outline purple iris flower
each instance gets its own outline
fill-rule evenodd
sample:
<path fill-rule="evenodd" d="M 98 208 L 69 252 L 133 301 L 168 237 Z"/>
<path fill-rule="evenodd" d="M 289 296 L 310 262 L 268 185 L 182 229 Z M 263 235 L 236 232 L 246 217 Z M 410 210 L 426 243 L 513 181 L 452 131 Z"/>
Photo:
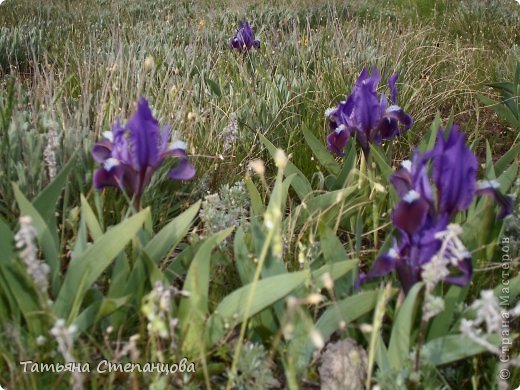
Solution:
<path fill-rule="evenodd" d="M 189 180 L 195 175 L 195 168 L 188 160 L 185 143 L 181 141 L 170 143 L 170 130 L 169 125 L 161 129 L 158 122 L 153 116 L 146 99 L 142 96 L 137 105 L 137 111 L 123 128 L 117 120 L 111 131 L 103 132 L 104 138 L 93 147 L 92 154 L 95 160 L 104 165 L 94 173 L 94 184 L 97 190 L 108 186 L 117 187 L 126 192 L 129 196 L 133 196 L 138 206 L 142 194 L 149 183 L 153 174 L 161 165 L 165 158 L 173 157 L 178 159 L 178 165 L 169 172 L 169 178 L 180 180 Z"/>
<path fill-rule="evenodd" d="M 478 164 L 475 154 L 465 145 L 465 135 L 459 131 L 457 126 L 453 126 L 447 132 L 440 128 L 434 148 L 422 154 L 416 150 L 411 161 L 407 160 L 402 162 L 402 168 L 396 171 L 390 179 L 400 198 L 392 216 L 392 222 L 399 232 L 399 241 L 395 240 L 391 249 L 376 260 L 369 272 L 361 277 L 360 281 L 385 275 L 395 270 L 405 293 L 422 278 L 421 274 L 424 265 L 430 262 L 434 256 L 446 256 L 451 273 L 443 278 L 446 282 L 458 285 L 465 285 L 470 281 L 472 274 L 472 266 L 470 254 L 453 234 L 446 234 L 455 231 L 450 223 L 458 213 L 466 210 L 477 195 L 493 195 L 501 209 L 498 217 L 503 218 L 512 212 L 512 198 L 499 193 L 497 181 L 485 181 L 477 182 L 477 172 Z"/>
<path fill-rule="evenodd" d="M 239 23 L 239 28 L 233 37 L 230 42 L 230 48 L 236 49 L 241 52 L 246 52 L 253 47 L 258 48 L 260 47 L 260 40 L 256 39 L 252 30 L 248 22 L 246 20 L 245 25 L 241 20 Z"/>
<path fill-rule="evenodd" d="M 365 67 L 357 80 L 351 94 L 336 107 L 326 110 L 325 114 L 328 119 L 328 125 L 331 132 L 327 138 L 327 144 L 330 150 L 340 156 L 344 155 L 344 149 L 350 138 L 354 135 L 367 157 L 370 142 L 381 144 L 382 140 L 390 139 L 409 129 L 413 123 L 412 117 L 404 112 L 402 108 L 397 105 L 397 89 L 395 84 L 398 77 L 397 73 L 392 74 L 388 81 L 390 90 L 391 102 L 390 106 L 385 94 L 378 96 L 377 87 L 380 80 L 380 73 L 374 67 L 370 76 Z"/>

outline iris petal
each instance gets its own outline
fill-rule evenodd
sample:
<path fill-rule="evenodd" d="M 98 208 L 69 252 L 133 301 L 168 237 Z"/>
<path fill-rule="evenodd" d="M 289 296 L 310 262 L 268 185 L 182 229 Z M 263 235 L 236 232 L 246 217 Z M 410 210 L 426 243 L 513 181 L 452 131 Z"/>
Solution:
<path fill-rule="evenodd" d="M 410 172 L 407 169 L 403 168 L 397 171 L 390 177 L 390 181 L 396 190 L 398 194 L 402 197 L 411 190 L 412 184 L 412 177 Z"/>
<path fill-rule="evenodd" d="M 370 270 L 365 277 L 366 279 L 370 279 L 383 276 L 388 274 L 396 268 L 396 264 L 398 260 L 397 253 L 393 249 L 389 252 L 384 254 L 377 259 L 373 264 Z"/>
<path fill-rule="evenodd" d="M 380 120 L 379 103 L 376 91 L 371 87 L 371 83 L 367 82 L 359 87 L 354 98 L 355 107 L 354 116 L 359 129 L 361 131 L 367 134 L 378 125 Z"/>
<path fill-rule="evenodd" d="M 415 234 L 425 223 L 429 207 L 428 202 L 421 198 L 419 194 L 414 191 L 410 191 L 408 194 L 412 193 L 412 192 L 417 194 L 418 198 L 412 199 L 401 200 L 394 211 L 392 218 L 393 224 L 400 229 L 410 235 Z"/>
<path fill-rule="evenodd" d="M 476 192 L 477 195 L 488 195 L 493 197 L 500 207 L 500 211 L 498 215 L 498 219 L 502 219 L 511 214 L 513 210 L 513 199 L 509 196 L 503 194 L 499 191 L 499 187 L 498 183 L 490 182 L 491 181 L 479 182 L 478 188 Z"/>
<path fill-rule="evenodd" d="M 146 169 L 146 167 L 152 167 L 156 168 L 160 162 L 160 155 L 159 150 L 161 139 L 160 127 L 157 121 L 153 116 L 146 99 L 142 96 L 138 102 L 136 114 L 131 118 L 126 126 L 130 132 L 130 143 L 132 148 L 134 167 L 138 170 Z"/>
<path fill-rule="evenodd" d="M 114 169 L 108 172 L 104 167 L 97 169 L 94 174 L 93 181 L 96 189 L 101 189 L 105 187 L 119 187 L 118 181 L 118 177 L 121 171 Z"/>
<path fill-rule="evenodd" d="M 463 286 L 469 284 L 473 272 L 471 258 L 459 237 L 462 232 L 461 226 L 450 224 L 456 213 L 467 209 L 476 195 L 492 195 L 500 207 L 499 218 L 503 218 L 512 211 L 512 199 L 499 191 L 499 184 L 494 181 L 487 181 L 476 184 L 476 176 L 478 165 L 475 154 L 466 146 L 464 134 L 458 131 L 458 127 L 454 126 L 447 130 L 439 130 L 434 148 L 423 153 L 415 151 L 411 161 L 402 162 L 403 167 L 394 173 L 390 179 L 401 199 L 396 206 L 392 216 L 392 222 L 399 231 L 399 247 L 395 250 L 398 254 L 391 257 L 399 260 L 392 263 L 389 258 L 380 258 L 375 262 L 372 270 L 360 280 L 378 276 L 384 274 L 393 267 L 405 292 L 422 279 L 421 269 L 434 258 L 443 260 L 443 266 L 449 267 L 454 272 L 443 279 L 448 283 Z M 387 111 L 402 115 L 402 110 L 389 108 Z M 391 118 L 396 122 L 404 122 L 404 116 Z"/>
<path fill-rule="evenodd" d="M 461 273 L 457 275 L 453 276 L 449 276 L 445 278 L 446 282 L 460 286 L 464 286 L 468 284 L 472 278 L 473 270 L 471 259 L 468 257 L 458 262 L 457 267 Z"/>
<path fill-rule="evenodd" d="M 457 126 L 452 126 L 450 130 L 446 131 L 439 131 L 437 139 L 436 145 L 433 151 L 433 169 L 432 176 L 438 191 L 438 206 L 439 212 L 445 212 L 451 214 L 467 209 L 471 203 L 474 197 L 476 189 L 476 176 L 478 165 L 475 154 L 465 145 L 465 138 L 464 134 L 459 132 Z"/>
<path fill-rule="evenodd" d="M 346 100 L 340 103 L 335 110 L 328 115 L 328 126 L 330 130 L 334 130 L 341 125 L 345 125 L 356 138 L 367 156 L 369 149 L 369 143 L 381 144 L 382 140 L 390 139 L 409 129 L 413 123 L 413 118 L 396 105 L 397 89 L 395 84 L 398 76 L 395 72 L 389 79 L 389 84 L 391 95 L 392 105 L 388 107 L 388 102 L 384 93 L 378 98 L 377 87 L 381 77 L 376 68 L 372 68 L 371 75 L 365 67 L 357 79 L 351 93 Z"/>
<path fill-rule="evenodd" d="M 416 282 L 417 283 L 420 279 L 420 269 L 414 264 L 409 264 L 405 262 L 402 262 L 396 265 L 396 272 L 404 292 L 406 295 Z"/>
<path fill-rule="evenodd" d="M 328 148 L 339 156 L 344 156 L 344 149 L 349 140 L 350 136 L 350 132 L 347 128 L 343 127 L 338 127 L 336 130 L 329 134 L 327 138 L 327 144 Z"/>
<path fill-rule="evenodd" d="M 195 173 L 195 169 L 189 161 L 185 150 L 186 144 L 180 142 L 174 143 L 169 147 L 169 141 L 171 133 L 170 129 L 167 125 L 161 129 L 158 122 L 154 117 L 146 99 L 142 97 L 138 103 L 136 112 L 124 128 L 117 120 L 109 134 L 111 139 L 105 139 L 97 143 L 92 150 L 93 158 L 104 165 L 95 172 L 93 180 L 97 189 L 110 186 L 119 188 L 135 199 L 137 206 L 146 187 L 150 182 L 154 173 L 166 157 L 179 157 L 179 165 L 170 172 L 170 178 L 185 180 L 191 179 Z"/>
<path fill-rule="evenodd" d="M 176 180 L 189 180 L 194 177 L 196 171 L 194 166 L 189 162 L 187 158 L 185 158 L 180 160 L 178 166 L 169 171 L 169 177 Z"/>
<path fill-rule="evenodd" d="M 111 157 L 112 153 L 112 144 L 109 140 L 105 139 L 104 139 L 95 144 L 92 150 L 92 154 L 96 162 L 101 163 L 102 163 L 106 160 Z"/>
<path fill-rule="evenodd" d="M 260 46 L 260 40 L 256 39 L 254 34 L 248 22 L 244 23 L 241 20 L 239 23 L 239 28 L 233 37 L 230 42 L 230 47 L 242 52 L 249 51 L 252 47 L 259 48 Z"/>
<path fill-rule="evenodd" d="M 395 85 L 398 78 L 398 74 L 399 73 L 395 72 L 390 77 L 388 81 L 389 86 L 391 93 L 391 100 L 393 105 L 397 104 L 396 103 L 397 97 L 397 90 L 396 85 Z"/>

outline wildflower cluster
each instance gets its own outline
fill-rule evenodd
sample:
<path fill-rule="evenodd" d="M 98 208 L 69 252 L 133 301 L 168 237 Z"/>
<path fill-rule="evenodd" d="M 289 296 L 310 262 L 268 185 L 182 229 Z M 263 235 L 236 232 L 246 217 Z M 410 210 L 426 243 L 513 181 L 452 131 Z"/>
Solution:
<path fill-rule="evenodd" d="M 169 125 L 161 129 L 157 121 L 153 116 L 146 99 L 141 97 L 137 105 L 137 111 L 124 127 L 117 121 L 114 125 L 111 132 L 104 132 L 104 139 L 96 144 L 92 151 L 94 159 L 104 165 L 94 174 L 94 184 L 97 189 L 109 186 L 120 188 L 135 199 L 138 205 L 142 194 L 149 183 L 153 174 L 161 165 L 166 158 L 171 157 L 178 159 L 178 165 L 169 171 L 169 177 L 176 180 L 189 180 L 195 175 L 195 168 L 188 160 L 186 153 L 186 144 L 181 141 L 170 142 L 170 130 Z"/>
<path fill-rule="evenodd" d="M 174 334 L 174 330 L 177 324 L 178 320 L 172 317 L 172 298 L 176 295 L 186 295 L 186 292 L 180 291 L 173 287 L 166 287 L 162 282 L 157 282 L 152 290 L 148 295 L 144 297 L 141 309 L 148 321 L 147 329 L 152 334 L 156 334 L 163 338 L 168 338 L 168 336 Z"/>
<path fill-rule="evenodd" d="M 435 316 L 444 310 L 444 300 L 440 297 L 433 294 L 435 286 L 450 276 L 450 267 L 457 267 L 459 263 L 464 261 L 470 256 L 464 245 L 459 237 L 462 233 L 462 229 L 459 225 L 451 223 L 447 226 L 447 230 L 436 233 L 434 237 L 442 242 L 439 251 L 434 255 L 430 261 L 422 265 L 421 277 L 424 282 L 426 287 L 425 300 L 423 311 L 423 320 L 427 321 Z"/>
<path fill-rule="evenodd" d="M 474 301 L 470 308 L 475 311 L 475 319 L 462 319 L 460 326 L 460 332 L 478 344 L 486 348 L 490 352 L 500 356 L 503 352 L 488 340 L 488 336 L 493 335 L 498 335 L 509 340 L 510 335 L 508 327 L 504 327 L 504 324 L 508 324 L 513 319 L 520 316 L 520 303 L 510 311 L 502 310 L 498 299 L 493 290 L 482 290 L 480 299 Z M 515 364 L 520 366 L 520 362 L 517 358 L 516 361 L 510 361 L 507 363 Z"/>
<path fill-rule="evenodd" d="M 369 150 L 369 143 L 381 144 L 382 140 L 391 139 L 399 135 L 410 128 L 413 123 L 413 118 L 397 105 L 397 89 L 395 84 L 399 75 L 395 72 L 388 80 L 391 96 L 391 106 L 384 94 L 378 97 L 377 87 L 381 77 L 378 71 L 374 67 L 370 76 L 366 68 L 364 68 L 357 80 L 351 94 L 336 107 L 327 109 L 325 114 L 328 119 L 328 126 L 331 131 L 327 138 L 327 147 L 339 156 L 344 156 L 344 149 L 351 137 L 355 137 L 367 157 Z"/>
<path fill-rule="evenodd" d="M 472 266 L 470 254 L 458 238 L 461 230 L 449 224 L 458 213 L 466 210 L 477 195 L 486 194 L 494 196 L 501 207 L 498 217 L 503 218 L 511 212 L 512 203 L 511 198 L 503 195 L 498 191 L 498 183 L 487 181 L 477 182 L 477 160 L 475 155 L 465 144 L 465 137 L 455 125 L 446 131 L 440 129 L 434 148 L 422 154 L 416 151 L 411 161 L 402 161 L 402 168 L 394 173 L 390 180 L 401 198 L 394 211 L 392 221 L 400 234 L 400 241 L 395 240 L 391 249 L 378 258 L 367 275 L 362 276 L 361 280 L 382 276 L 396 270 L 398 277 L 405 292 L 425 276 L 434 275 L 434 279 L 426 282 L 436 284 L 439 278 L 446 282 L 458 285 L 466 285 L 472 277 Z M 456 276 L 450 270 L 458 270 Z"/>
<path fill-rule="evenodd" d="M 244 53 L 248 51 L 252 48 L 260 48 L 260 40 L 256 39 L 254 34 L 248 22 L 243 23 L 241 20 L 239 23 L 239 28 L 233 37 L 230 42 L 230 48 L 238 50 L 240 52 Z"/>
<path fill-rule="evenodd" d="M 232 149 L 233 146 L 237 140 L 239 135 L 238 130 L 238 122 L 237 117 L 235 113 L 231 114 L 229 123 L 222 131 L 219 136 L 223 143 L 223 147 L 225 153 Z"/>
<path fill-rule="evenodd" d="M 207 195 L 203 201 L 200 213 L 200 218 L 204 225 L 205 233 L 210 234 L 232 227 L 237 227 L 246 220 L 248 216 L 249 202 L 247 191 L 242 181 L 231 186 L 227 185 L 222 186 L 219 193 Z"/>
<path fill-rule="evenodd" d="M 66 326 L 66 323 L 64 319 L 58 319 L 55 323 L 53 327 L 50 332 L 51 334 L 56 340 L 58 344 L 58 348 L 60 352 L 64 357 L 67 362 L 74 361 L 71 353 L 73 346 L 73 336 L 77 329 L 75 325 Z"/>
<path fill-rule="evenodd" d="M 72 354 L 74 341 L 73 337 L 78 328 L 74 325 L 67 326 L 65 320 L 60 318 L 55 323 L 53 327 L 50 331 L 51 334 L 55 339 L 58 344 L 58 349 L 64 358 L 67 364 L 76 364 L 76 360 Z M 78 390 L 83 389 L 83 377 L 79 371 L 74 370 L 72 373 L 73 390 Z"/>
<path fill-rule="evenodd" d="M 54 179 L 57 173 L 56 150 L 59 145 L 59 141 L 58 134 L 53 125 L 48 129 L 47 136 L 47 142 L 46 146 L 44 150 L 44 160 L 47 166 L 49 178 Z"/>
<path fill-rule="evenodd" d="M 27 216 L 19 217 L 20 229 L 15 237 L 16 243 L 16 247 L 21 250 L 20 257 L 27 269 L 27 272 L 29 276 L 33 281 L 35 285 L 42 294 L 46 294 L 48 289 L 48 276 L 50 269 L 47 264 L 39 260 L 37 255 L 38 250 L 35 244 L 37 233 L 33 226 L 31 217 Z"/>

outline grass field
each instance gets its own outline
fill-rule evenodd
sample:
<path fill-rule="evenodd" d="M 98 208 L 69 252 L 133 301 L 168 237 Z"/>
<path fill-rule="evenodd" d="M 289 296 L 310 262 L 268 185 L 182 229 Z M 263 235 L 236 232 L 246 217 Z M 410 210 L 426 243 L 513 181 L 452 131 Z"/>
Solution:
<path fill-rule="evenodd" d="M 520 241 L 518 158 L 520 150 L 520 7 L 512 0 L 281 1 L 117 1 L 93 0 L 33 2 L 8 0 L 0 5 L 0 368 L 0 385 L 10 388 L 273 388 L 341 388 L 350 382 L 352 388 L 514 388 L 520 384 L 517 331 Z M 462 227 L 461 240 L 471 257 L 473 276 L 464 288 L 440 281 L 430 290 L 425 280 L 404 294 L 396 274 L 354 285 L 403 233 L 393 221 L 400 198 L 388 178 L 419 147 L 422 152 L 434 145 L 440 127 L 448 129 L 458 123 L 478 161 L 478 179 L 496 180 L 500 193 L 512 195 L 512 215 L 501 221 L 492 198 L 484 195 L 450 215 L 450 222 Z M 186 142 L 186 152 L 197 173 L 190 181 L 168 180 L 175 159 L 167 159 L 157 170 L 140 199 L 113 188 L 98 190 L 92 185 L 98 164 L 91 154 L 94 146 L 118 119 L 124 124 L 134 114 L 139 97 L 145 96 L 158 123 L 171 125 L 172 139 Z M 349 96 L 362 69 L 376 67 L 382 75 L 379 90 L 389 96 L 386 80 L 397 71 L 398 105 L 413 118 L 413 126 L 403 135 L 370 147 L 370 154 L 362 152 L 352 137 L 342 158 L 327 150 L 326 138 L 330 132 L 324 112 Z M 98 362 L 177 364 L 184 358 L 191 369 L 174 372 L 96 372 Z M 248 20 L 261 46 L 243 53 L 228 48 L 241 20 Z M 90 373 L 25 372 L 21 361 L 90 365 Z M 506 314 L 508 325 L 489 326 Z M 433 301 L 442 307 L 429 317 Z M 510 362 L 500 362 L 506 346 Z M 349 352 L 341 351 L 339 340 L 345 340 Z M 463 174 L 451 186 L 468 179 Z M 464 158 L 450 165 L 466 165 Z M 434 197 L 443 197 L 437 185 Z"/>

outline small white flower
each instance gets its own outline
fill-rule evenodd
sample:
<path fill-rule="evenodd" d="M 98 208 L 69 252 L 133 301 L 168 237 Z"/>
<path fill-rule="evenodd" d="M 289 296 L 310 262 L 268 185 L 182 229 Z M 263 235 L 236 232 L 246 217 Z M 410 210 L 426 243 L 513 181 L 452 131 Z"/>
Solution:
<path fill-rule="evenodd" d="M 27 216 L 21 216 L 19 220 L 20 225 L 20 229 L 15 236 L 16 248 L 21 250 L 20 254 L 20 258 L 26 266 L 27 273 L 42 294 L 46 294 L 48 287 L 48 275 L 50 271 L 50 267 L 45 263 L 38 259 L 38 249 L 35 243 L 37 236 L 37 230 L 33 227 L 31 217 Z"/>
<path fill-rule="evenodd" d="M 445 303 L 442 297 L 434 296 L 427 293 L 426 299 L 423 310 L 423 321 L 427 321 L 437 315 L 443 311 L 445 307 Z"/>
<path fill-rule="evenodd" d="M 280 169 L 285 169 L 286 166 L 288 161 L 288 158 L 284 151 L 281 149 L 277 149 L 274 157 L 275 165 Z"/>
<path fill-rule="evenodd" d="M 57 172 L 56 154 L 56 150 L 59 145 L 58 133 L 53 127 L 49 127 L 47 135 L 47 144 L 44 151 L 44 160 L 47 166 L 49 177 L 51 180 L 56 176 Z"/>
<path fill-rule="evenodd" d="M 45 344 L 47 340 L 46 339 L 43 335 L 41 335 L 36 338 L 36 342 L 38 346 L 41 346 Z"/>
<path fill-rule="evenodd" d="M 325 288 L 330 291 L 331 290 L 333 289 L 334 285 L 334 281 L 330 274 L 330 273 L 327 272 L 322 275 L 322 281 Z"/>
<path fill-rule="evenodd" d="M 442 280 L 449 275 L 448 263 L 443 257 L 436 253 L 431 260 L 422 266 L 421 276 L 425 284 L 428 291 L 433 291 L 434 287 Z"/>
<path fill-rule="evenodd" d="M 265 174 L 265 165 L 262 159 L 257 159 L 252 161 L 249 164 L 249 166 L 257 175 L 262 176 Z"/>
<path fill-rule="evenodd" d="M 322 302 L 324 299 L 323 295 L 315 293 L 313 293 L 306 297 L 307 304 L 316 305 Z"/>
<path fill-rule="evenodd" d="M 230 121 L 228 125 L 223 129 L 219 136 L 223 142 L 223 147 L 225 152 L 229 151 L 236 142 L 239 136 L 237 115 L 234 113 L 230 115 Z"/>
<path fill-rule="evenodd" d="M 144 62 L 144 67 L 145 71 L 149 72 L 155 68 L 155 62 L 153 56 L 147 56 Z"/>
<path fill-rule="evenodd" d="M 74 344 L 73 334 L 77 331 L 76 325 L 72 324 L 67 327 L 65 320 L 60 318 L 55 323 L 53 327 L 50 331 L 51 334 L 55 339 L 58 345 L 58 349 L 64 358 L 66 363 L 77 363 L 72 353 Z M 73 389 L 82 389 L 83 379 L 81 373 L 77 371 L 73 371 L 72 374 Z"/>
<path fill-rule="evenodd" d="M 435 234 L 435 238 L 443 240 L 443 243 L 440 251 L 441 257 L 449 261 L 452 265 L 457 266 L 459 262 L 470 257 L 470 254 L 462 242 L 459 237 L 463 233 L 461 226 L 457 224 L 448 224 L 447 230 L 439 232 Z"/>
<path fill-rule="evenodd" d="M 382 184 L 378 183 L 374 183 L 374 188 L 377 192 L 384 193 L 386 192 L 386 190 L 384 186 Z"/>
<path fill-rule="evenodd" d="M 312 342 L 317 349 L 321 350 L 324 346 L 324 341 L 320 333 L 314 328 L 313 328 L 310 333 L 309 336 Z"/>
<path fill-rule="evenodd" d="M 421 276 L 426 285 L 427 291 L 432 291 L 435 286 L 442 280 L 450 274 L 449 265 L 458 266 L 460 262 L 470 257 L 469 253 L 462 242 L 459 237 L 462 233 L 462 228 L 456 224 L 449 224 L 446 230 L 436 233 L 435 238 L 443 241 L 442 242 L 441 247 L 428 263 L 424 264 L 422 268 Z"/>
<path fill-rule="evenodd" d="M 485 324 L 486 333 L 490 334 L 500 332 L 502 323 L 501 309 L 497 298 L 492 290 L 483 290 L 481 293 L 481 298 L 473 302 L 474 303 L 470 306 L 478 312 L 474 323 L 477 325 Z"/>

